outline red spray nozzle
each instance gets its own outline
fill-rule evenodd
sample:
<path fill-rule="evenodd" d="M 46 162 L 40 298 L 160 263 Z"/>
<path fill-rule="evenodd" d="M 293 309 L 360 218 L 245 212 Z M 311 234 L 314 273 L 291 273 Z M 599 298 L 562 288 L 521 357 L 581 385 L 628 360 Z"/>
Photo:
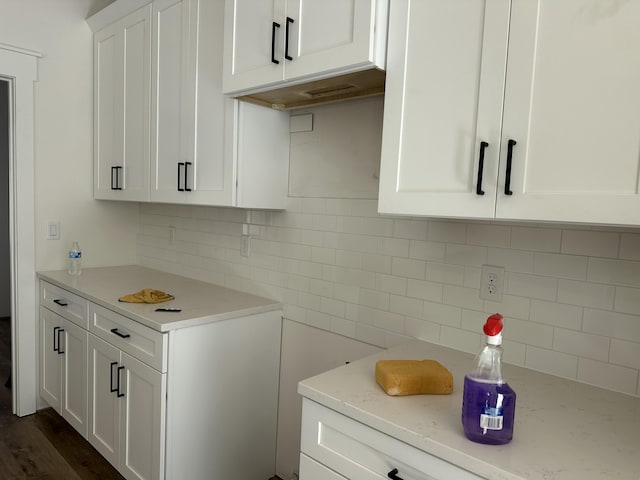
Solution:
<path fill-rule="evenodd" d="M 503 316 L 499 312 L 488 317 L 485 324 L 483 328 L 485 335 L 490 336 L 495 336 L 501 333 L 503 326 L 502 319 L 503 321 Z"/>

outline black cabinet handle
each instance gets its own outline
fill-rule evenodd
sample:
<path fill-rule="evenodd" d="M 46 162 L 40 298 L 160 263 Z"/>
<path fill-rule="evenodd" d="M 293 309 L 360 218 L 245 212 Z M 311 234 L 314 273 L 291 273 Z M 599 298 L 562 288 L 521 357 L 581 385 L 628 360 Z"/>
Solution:
<path fill-rule="evenodd" d="M 276 22 L 272 22 L 272 31 L 271 52 L 271 59 L 272 63 L 277 64 L 281 63 L 279 61 L 275 59 L 275 36 L 276 28 L 280 28 L 280 24 Z"/>
<path fill-rule="evenodd" d="M 120 398 L 125 396 L 125 394 L 120 392 L 121 381 L 121 377 L 120 375 L 121 371 L 125 369 L 125 367 L 123 366 L 119 366 L 117 369 L 117 397 Z"/>
<path fill-rule="evenodd" d="M 59 343 L 57 347 L 55 342 L 59 341 L 57 334 L 57 331 L 61 328 L 59 327 L 54 327 L 53 330 L 53 350 L 54 352 L 58 352 L 59 350 Z"/>
<path fill-rule="evenodd" d="M 64 300 L 56 299 L 54 299 L 53 302 L 60 306 L 68 306 L 68 303 L 65 303 Z"/>
<path fill-rule="evenodd" d="M 289 48 L 290 24 L 291 24 L 295 23 L 293 19 L 289 17 L 286 17 L 285 39 L 285 58 L 290 61 L 294 59 L 289 55 Z"/>
<path fill-rule="evenodd" d="M 118 390 L 118 386 L 117 385 L 114 389 L 113 383 L 114 385 L 113 378 L 113 367 L 117 365 L 119 363 L 117 362 L 111 362 L 110 367 L 110 391 L 111 393 L 119 391 Z"/>
<path fill-rule="evenodd" d="M 188 188 L 188 166 L 193 164 L 191 163 L 193 162 L 186 162 L 184 163 L 185 167 L 185 171 L 184 186 L 184 191 L 190 192 L 191 190 L 192 192 L 191 188 Z"/>
<path fill-rule="evenodd" d="M 113 329 L 109 330 L 116 335 L 124 339 L 129 338 L 130 336 L 130 334 L 124 334 L 120 332 L 119 332 L 117 328 L 113 328 Z"/>
<path fill-rule="evenodd" d="M 119 184 L 120 184 L 119 177 L 119 171 L 124 167 L 120 166 L 115 166 L 111 167 L 111 189 L 114 190 L 122 190 L 122 189 Z M 115 177 L 115 181 L 114 183 L 114 179 Z"/>
<path fill-rule="evenodd" d="M 181 167 L 185 165 L 184 162 L 178 162 L 177 182 L 177 190 L 180 191 L 184 191 L 183 187 L 182 189 L 181 186 L 180 177 L 181 171 Z"/>
<path fill-rule="evenodd" d="M 517 143 L 515 140 L 511 139 L 508 142 L 508 148 L 506 170 L 505 183 L 505 187 L 504 191 L 505 195 L 512 195 L 513 193 L 510 188 L 511 178 L 512 162 L 513 148 Z"/>
<path fill-rule="evenodd" d="M 60 338 L 61 333 L 65 332 L 65 330 L 61 328 L 59 328 L 56 333 L 58 345 L 57 353 L 60 355 L 66 353 L 62 350 L 61 341 L 61 336 Z"/>
<path fill-rule="evenodd" d="M 481 140 L 480 147 L 479 159 L 476 192 L 477 195 L 484 195 L 485 193 L 482 188 L 484 161 L 485 149 L 490 145 L 486 142 Z"/>
<path fill-rule="evenodd" d="M 400 477 L 396 475 L 399 473 L 399 472 L 397 468 L 395 468 L 389 472 L 388 471 L 387 477 L 393 480 L 404 480 Z"/>

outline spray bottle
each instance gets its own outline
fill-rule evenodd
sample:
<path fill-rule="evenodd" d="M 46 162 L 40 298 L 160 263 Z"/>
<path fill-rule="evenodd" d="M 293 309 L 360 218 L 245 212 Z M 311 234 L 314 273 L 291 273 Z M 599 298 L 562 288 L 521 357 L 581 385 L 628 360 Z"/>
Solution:
<path fill-rule="evenodd" d="M 475 442 L 494 445 L 505 444 L 511 441 L 513 436 L 516 394 L 507 384 L 501 373 L 501 369 L 503 317 L 499 314 L 495 314 L 488 317 L 483 329 L 486 336 L 486 345 L 475 359 L 474 368 L 465 376 L 462 409 L 462 423 L 466 437 Z"/>

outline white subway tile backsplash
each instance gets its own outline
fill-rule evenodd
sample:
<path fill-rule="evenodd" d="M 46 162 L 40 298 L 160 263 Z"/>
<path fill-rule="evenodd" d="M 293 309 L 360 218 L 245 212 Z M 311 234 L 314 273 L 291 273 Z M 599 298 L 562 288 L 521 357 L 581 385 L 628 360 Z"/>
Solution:
<path fill-rule="evenodd" d="M 621 236 L 621 240 L 619 258 L 627 260 L 636 260 L 640 261 L 640 234 L 636 233 L 623 233 Z"/>
<path fill-rule="evenodd" d="M 616 287 L 614 310 L 618 312 L 626 313 L 638 316 L 640 316 L 640 289 L 620 287 Z"/>
<path fill-rule="evenodd" d="M 505 248 L 488 248 L 487 263 L 491 265 L 503 266 L 507 271 L 525 273 L 533 273 L 534 269 L 534 254 L 531 252 L 517 250 L 513 250 Z"/>
<path fill-rule="evenodd" d="M 638 380 L 638 370 L 584 358 L 580 358 L 579 361 L 577 379 L 583 382 L 604 387 L 613 390 L 633 395 L 637 394 Z"/>
<path fill-rule="evenodd" d="M 434 242 L 411 240 L 409 246 L 409 257 L 412 258 L 422 260 L 440 262 L 444 262 L 445 258 L 446 245 L 442 243 Z"/>
<path fill-rule="evenodd" d="M 402 277 L 417 279 L 425 279 L 426 262 L 422 261 L 398 257 L 392 257 L 392 275 Z"/>
<path fill-rule="evenodd" d="M 530 320 L 539 323 L 579 331 L 582 326 L 583 308 L 576 306 L 534 299 L 531 301 Z"/>
<path fill-rule="evenodd" d="M 640 343 L 633 342 L 615 339 L 611 339 L 609 362 L 614 364 L 628 367 L 640 370 Z"/>
<path fill-rule="evenodd" d="M 529 227 L 512 227 L 511 236 L 511 248 L 521 250 L 537 252 L 560 252 L 561 248 L 562 235 L 562 231 L 558 229 L 545 229 Z"/>
<path fill-rule="evenodd" d="M 471 245 L 477 245 L 491 247 L 499 247 L 506 248 L 510 247 L 511 227 L 492 224 L 469 224 L 467 228 L 467 243 Z"/>
<path fill-rule="evenodd" d="M 542 275 L 579 280 L 585 280 L 587 277 L 587 265 L 588 257 L 583 256 L 555 254 L 539 253 L 534 254 L 534 273 Z"/>
<path fill-rule="evenodd" d="M 558 280 L 548 277 L 511 272 L 507 276 L 507 287 L 506 291 L 510 294 L 520 296 L 546 300 L 556 300 L 558 293 Z"/>
<path fill-rule="evenodd" d="M 446 325 L 459 328 L 461 324 L 462 309 L 458 307 L 443 304 L 434 302 L 425 301 L 423 305 L 423 318 L 430 322 L 442 325 Z"/>
<path fill-rule="evenodd" d="M 525 366 L 532 369 L 562 377 L 576 379 L 578 368 L 578 357 L 563 353 L 535 347 L 528 344 L 526 348 Z"/>
<path fill-rule="evenodd" d="M 562 237 L 562 245 L 561 252 L 568 254 L 582 255 L 594 257 L 600 257 L 617 258 L 618 256 L 620 241 L 620 234 L 616 232 L 608 232 L 577 230 L 564 230 Z"/>
<path fill-rule="evenodd" d="M 588 280 L 592 282 L 604 283 L 616 285 L 623 285 L 627 286 L 640 287 L 640 262 L 594 258 L 589 258 Z"/>
<path fill-rule="evenodd" d="M 615 290 L 614 286 L 567 280 L 559 280 L 558 287 L 558 302 L 594 308 L 609 309 L 613 309 Z"/>
<path fill-rule="evenodd" d="M 446 245 L 445 258 L 445 262 L 452 264 L 463 265 L 480 266 L 486 263 L 487 257 L 487 247 L 452 244 Z"/>
<path fill-rule="evenodd" d="M 585 309 L 583 323 L 583 331 L 590 333 L 622 339 L 640 343 L 640 316 L 618 313 L 607 311 L 591 309 Z"/>
<path fill-rule="evenodd" d="M 497 222 L 436 220 L 378 215 L 376 200 L 327 198 L 289 198 L 287 211 L 249 211 L 236 209 L 143 204 L 140 208 L 138 239 L 140 264 L 281 300 L 286 318 L 386 348 L 415 337 L 476 353 L 483 343 L 482 327 L 489 314 L 499 312 L 505 316 L 504 361 L 640 396 L 640 230 Z M 502 302 L 485 301 L 478 298 L 483 263 L 505 267 L 505 290 Z M 243 224 L 248 224 L 252 236 L 250 257 L 240 257 L 240 238 Z M 169 246 L 167 226 L 176 226 L 175 242 Z"/>
<path fill-rule="evenodd" d="M 553 349 L 561 352 L 575 355 L 581 357 L 589 358 L 606 362 L 609 356 L 609 350 L 610 342 L 608 337 L 594 335 L 558 328 L 554 330 L 553 345 Z"/>
<path fill-rule="evenodd" d="M 424 281 L 412 279 L 408 279 L 406 295 L 409 297 L 441 303 L 443 298 L 443 286 L 441 283 L 428 281 Z"/>

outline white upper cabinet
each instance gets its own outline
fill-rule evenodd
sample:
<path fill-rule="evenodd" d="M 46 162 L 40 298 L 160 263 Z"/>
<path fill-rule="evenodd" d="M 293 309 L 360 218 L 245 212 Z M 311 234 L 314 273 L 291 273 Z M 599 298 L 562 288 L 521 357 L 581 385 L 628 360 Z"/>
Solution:
<path fill-rule="evenodd" d="M 254 91 L 280 85 L 284 82 L 295 83 L 376 67 L 384 70 L 385 65 L 388 0 L 226 0 L 225 21 L 224 93 L 232 93 Z"/>
<path fill-rule="evenodd" d="M 94 197 L 99 199 L 148 200 L 149 150 L 150 53 L 150 22 L 151 6 L 147 5 L 96 33 L 94 41 Z"/>
<path fill-rule="evenodd" d="M 583 0 L 498 0 L 490 2 L 431 0 L 397 0 L 391 6 L 379 208 L 383 213 L 475 218 L 492 218 L 616 224 L 640 224 L 640 198 L 638 190 L 640 165 L 640 60 L 632 48 L 640 43 L 640 2 L 625 2 L 606 8 L 598 2 Z"/>
<path fill-rule="evenodd" d="M 131 53 L 119 46 L 122 42 L 112 31 L 126 38 L 121 32 L 137 12 L 100 29 L 95 35 L 96 54 L 95 165 L 95 198 L 147 201 L 167 203 L 285 209 L 288 181 L 289 134 L 289 114 L 276 111 L 259 112 L 223 95 L 222 88 L 224 17 L 224 0 L 155 0 L 145 6 L 144 36 L 136 30 L 136 49 Z M 128 6 L 132 0 L 117 0 L 95 16 L 109 19 Z M 135 168 L 127 163 L 121 165 L 114 160 L 123 150 L 128 158 L 140 159 Z M 128 52 L 123 61 L 115 54 L 122 51 Z M 135 82 L 141 76 L 148 83 Z M 137 187 L 133 195 L 133 179 Z"/>

